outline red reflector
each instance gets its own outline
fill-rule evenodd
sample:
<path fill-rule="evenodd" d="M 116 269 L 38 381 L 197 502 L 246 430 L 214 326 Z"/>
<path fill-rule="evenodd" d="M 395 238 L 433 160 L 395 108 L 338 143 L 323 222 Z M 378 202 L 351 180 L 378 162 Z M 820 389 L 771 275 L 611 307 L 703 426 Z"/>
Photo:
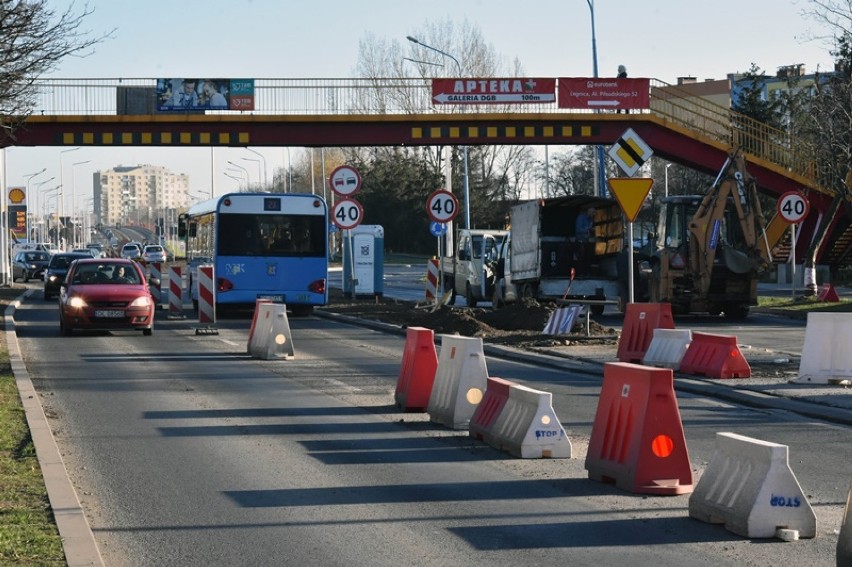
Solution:
<path fill-rule="evenodd" d="M 673 441 L 668 435 L 661 434 L 654 438 L 652 442 L 652 451 L 656 457 L 667 458 L 672 454 L 674 447 Z"/>

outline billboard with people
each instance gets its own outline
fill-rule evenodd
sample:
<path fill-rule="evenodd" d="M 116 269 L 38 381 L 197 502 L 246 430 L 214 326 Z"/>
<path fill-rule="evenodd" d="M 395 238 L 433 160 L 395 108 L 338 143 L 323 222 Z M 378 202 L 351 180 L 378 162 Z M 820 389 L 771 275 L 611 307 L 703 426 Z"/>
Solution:
<path fill-rule="evenodd" d="M 245 80 L 238 81 L 240 88 L 240 103 L 237 108 L 233 108 L 231 95 L 232 91 L 232 80 L 225 79 L 171 78 L 157 80 L 157 107 L 159 111 L 188 111 L 211 110 L 251 110 L 245 103 L 245 84 L 249 81 L 253 85 L 253 81 Z M 251 94 L 253 99 L 253 87 Z"/>

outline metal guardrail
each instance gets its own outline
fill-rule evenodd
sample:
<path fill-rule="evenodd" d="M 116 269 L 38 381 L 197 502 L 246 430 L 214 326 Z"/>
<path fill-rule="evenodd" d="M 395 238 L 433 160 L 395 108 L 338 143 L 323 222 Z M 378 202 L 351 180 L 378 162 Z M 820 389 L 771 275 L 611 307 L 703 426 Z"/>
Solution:
<path fill-rule="evenodd" d="M 554 103 L 546 103 L 464 106 L 432 104 L 431 81 L 420 78 L 274 79 L 254 79 L 255 107 L 254 111 L 200 111 L 208 114 L 293 115 L 418 115 L 463 113 L 550 114 L 593 114 L 594 110 L 561 109 Z M 819 184 L 812 147 L 790 138 L 788 134 L 713 103 L 683 88 L 652 79 L 649 112 L 675 125 L 730 147 L 741 147 L 752 156 L 779 167 L 788 172 Z M 158 112 L 156 106 L 156 79 L 45 79 L 34 83 L 34 115 L 174 115 L 176 112 Z"/>

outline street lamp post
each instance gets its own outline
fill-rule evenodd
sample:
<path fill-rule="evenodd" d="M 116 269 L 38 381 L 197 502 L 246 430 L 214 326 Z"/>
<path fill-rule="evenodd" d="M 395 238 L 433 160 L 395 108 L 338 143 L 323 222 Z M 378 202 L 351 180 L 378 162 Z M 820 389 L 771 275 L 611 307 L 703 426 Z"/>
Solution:
<path fill-rule="evenodd" d="M 257 151 L 247 147 L 245 149 L 250 152 L 253 153 L 261 158 L 263 165 L 263 181 L 264 189 L 268 190 L 269 188 L 268 184 L 267 169 L 267 164 L 265 156 L 261 153 Z"/>
<path fill-rule="evenodd" d="M 243 180 L 242 177 L 238 177 L 229 173 L 225 170 L 224 175 L 226 176 L 237 181 L 238 183 L 238 191 L 242 191 L 242 184 Z"/>
<path fill-rule="evenodd" d="M 232 161 L 228 160 L 227 163 L 237 168 L 243 172 L 244 172 L 246 179 L 246 185 L 247 191 L 250 187 L 250 176 L 248 170 L 244 167 Z"/>
<path fill-rule="evenodd" d="M 41 170 L 37 172 L 29 174 L 23 175 L 26 179 L 26 187 L 25 200 L 28 210 L 31 195 L 29 189 L 31 180 L 35 177 L 47 171 L 46 167 Z M 30 217 L 29 211 L 26 216 L 26 237 L 28 241 L 31 240 L 30 223 L 29 219 Z"/>
<path fill-rule="evenodd" d="M 250 161 L 255 163 L 258 169 L 258 180 L 262 179 L 261 163 L 260 160 L 252 158 L 242 157 L 241 159 L 245 160 L 246 161 Z M 260 184 L 260 180 L 259 183 L 257 184 Z"/>
<path fill-rule="evenodd" d="M 58 221 L 61 226 L 62 222 L 62 218 L 64 215 L 64 187 L 63 164 L 63 154 L 80 150 L 82 147 L 78 147 L 60 151 L 60 156 L 59 160 L 60 164 L 59 188 L 58 207 L 58 213 L 59 217 Z M 58 238 L 57 245 L 61 247 L 61 239 Z"/>
<path fill-rule="evenodd" d="M 672 163 L 668 163 L 665 168 L 665 173 L 664 192 L 664 196 L 668 198 L 668 172 L 669 168 L 673 165 Z"/>
<path fill-rule="evenodd" d="M 75 167 L 81 165 L 86 164 L 91 162 L 91 160 L 87 160 L 83 161 L 72 163 L 72 178 L 71 201 L 71 212 L 69 218 L 72 225 L 72 248 L 78 247 L 77 232 L 77 228 L 74 219 L 76 211 L 76 186 Z"/>
<path fill-rule="evenodd" d="M 463 145 L 464 179 L 465 223 L 465 228 L 470 230 L 470 210 L 469 187 L 468 149 L 468 145 Z M 406 36 L 407 40 L 415 44 L 436 52 L 452 60 L 456 65 L 459 78 L 462 78 L 462 69 L 460 63 L 457 58 L 446 52 L 423 43 L 416 38 L 410 36 Z"/>
<path fill-rule="evenodd" d="M 33 193 L 36 198 L 33 207 L 35 216 L 38 217 L 39 213 L 39 206 L 38 206 L 41 201 L 39 197 L 39 191 L 43 185 L 55 180 L 55 176 L 40 182 L 35 185 L 35 189 Z M 37 241 L 43 240 L 43 234 L 40 234 L 41 238 L 36 238 Z"/>
<path fill-rule="evenodd" d="M 600 197 L 606 197 L 606 192 L 605 188 L 606 184 L 605 159 L 604 147 L 600 145 L 596 146 L 596 161 L 595 180 Z M 589 7 L 591 20 L 592 44 L 593 66 L 593 75 L 595 79 L 599 77 L 596 43 L 596 31 L 594 9 L 594 0 L 586 0 Z"/>

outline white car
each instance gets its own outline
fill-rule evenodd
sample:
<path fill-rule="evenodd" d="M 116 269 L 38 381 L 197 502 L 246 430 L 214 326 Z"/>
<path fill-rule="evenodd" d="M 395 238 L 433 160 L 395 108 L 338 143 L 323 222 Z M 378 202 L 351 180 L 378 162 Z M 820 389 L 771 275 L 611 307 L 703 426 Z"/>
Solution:
<path fill-rule="evenodd" d="M 155 262 L 165 262 L 169 259 L 166 250 L 160 245 L 146 245 L 142 253 L 142 258 L 146 263 Z"/>
<path fill-rule="evenodd" d="M 137 259 L 141 257 L 142 253 L 142 245 L 135 243 L 126 243 L 122 248 L 120 252 L 120 257 L 130 259 Z"/>

